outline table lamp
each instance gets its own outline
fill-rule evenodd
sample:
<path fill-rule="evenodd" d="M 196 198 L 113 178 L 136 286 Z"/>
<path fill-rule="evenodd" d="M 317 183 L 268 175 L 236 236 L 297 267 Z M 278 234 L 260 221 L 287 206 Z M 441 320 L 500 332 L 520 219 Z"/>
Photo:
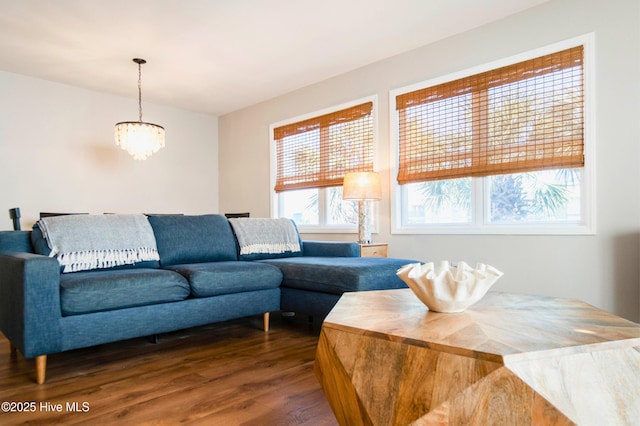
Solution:
<path fill-rule="evenodd" d="M 378 173 L 372 172 L 356 172 L 345 174 L 343 184 L 343 200 L 358 200 L 358 243 L 367 244 L 372 242 L 371 235 L 371 224 L 370 201 L 374 200 L 378 201 L 381 200 L 381 192 L 380 177 Z"/>

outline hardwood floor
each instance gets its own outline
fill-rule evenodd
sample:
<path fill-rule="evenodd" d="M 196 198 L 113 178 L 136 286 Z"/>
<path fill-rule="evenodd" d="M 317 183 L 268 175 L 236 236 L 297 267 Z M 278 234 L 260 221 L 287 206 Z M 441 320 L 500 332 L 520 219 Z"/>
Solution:
<path fill-rule="evenodd" d="M 0 425 L 45 424 L 79 425 L 83 424 L 218 425 L 337 425 L 336 420 L 313 373 L 313 366 L 319 331 L 318 326 L 310 327 L 305 318 L 282 318 L 279 313 L 272 313 L 271 330 L 266 334 L 262 329 L 262 316 L 243 319 L 161 335 L 158 344 L 151 343 L 150 339 L 142 338 L 49 355 L 46 384 L 36 385 L 34 360 L 25 360 L 20 354 L 11 355 L 7 339 L 0 333 L 0 402 L 34 403 L 25 407 L 35 412 L 0 412 Z"/>

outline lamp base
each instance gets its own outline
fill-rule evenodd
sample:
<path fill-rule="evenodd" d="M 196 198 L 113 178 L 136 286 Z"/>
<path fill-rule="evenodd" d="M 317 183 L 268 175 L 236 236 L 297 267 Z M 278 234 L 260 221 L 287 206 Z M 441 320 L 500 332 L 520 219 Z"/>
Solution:
<path fill-rule="evenodd" d="M 371 230 L 370 212 L 368 200 L 358 200 L 358 243 L 363 244 L 368 244 L 372 243 Z"/>

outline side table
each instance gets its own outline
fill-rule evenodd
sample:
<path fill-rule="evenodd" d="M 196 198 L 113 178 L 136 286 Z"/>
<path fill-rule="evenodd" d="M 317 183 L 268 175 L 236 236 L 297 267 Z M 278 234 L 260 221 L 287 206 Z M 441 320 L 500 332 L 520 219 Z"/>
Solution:
<path fill-rule="evenodd" d="M 388 243 L 370 243 L 366 244 L 360 244 L 360 257 L 388 257 Z"/>
<path fill-rule="evenodd" d="M 324 321 L 316 354 L 315 373 L 340 425 L 488 425 L 640 425 L 640 325 L 576 300 L 537 296 L 490 292 L 479 302 L 462 313 L 452 314 L 430 312 L 409 289 L 345 293 Z"/>

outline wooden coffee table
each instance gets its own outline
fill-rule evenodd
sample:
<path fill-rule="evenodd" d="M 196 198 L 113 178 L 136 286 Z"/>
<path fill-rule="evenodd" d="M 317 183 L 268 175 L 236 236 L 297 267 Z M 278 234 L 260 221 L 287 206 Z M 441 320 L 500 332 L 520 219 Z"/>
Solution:
<path fill-rule="evenodd" d="M 463 313 L 449 314 L 430 312 L 409 289 L 345 293 L 323 324 L 317 350 L 315 373 L 340 425 L 486 425 L 490 424 L 513 425 L 640 425 L 640 325 L 623 319 L 579 301 L 547 297 L 490 292 L 479 302 Z"/>

